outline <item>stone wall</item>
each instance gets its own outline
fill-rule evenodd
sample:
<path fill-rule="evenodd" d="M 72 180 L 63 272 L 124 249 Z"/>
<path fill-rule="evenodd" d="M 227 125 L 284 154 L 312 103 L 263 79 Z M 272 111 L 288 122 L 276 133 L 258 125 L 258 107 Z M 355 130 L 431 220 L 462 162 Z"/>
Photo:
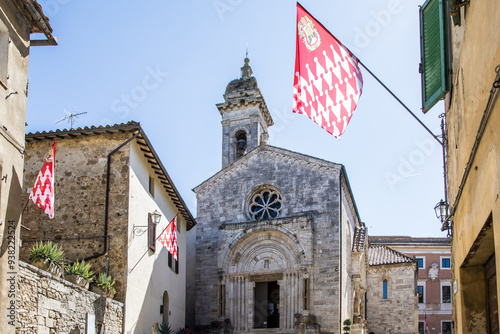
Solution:
<path fill-rule="evenodd" d="M 416 263 L 406 264 L 370 266 L 367 273 L 367 322 L 368 332 L 372 332 L 376 334 L 393 334 L 414 333 L 418 332 L 417 324 L 418 318 L 418 306 L 416 296 Z M 388 280 L 387 289 L 387 298 L 383 299 L 383 280 Z"/>
<path fill-rule="evenodd" d="M 57 139 L 55 159 L 55 214 L 53 219 L 49 219 L 43 211 L 30 202 L 23 214 L 22 222 L 29 230 L 23 229 L 20 234 L 24 244 L 20 251 L 20 259 L 26 261 L 30 250 L 36 240 L 52 240 L 64 249 L 66 261 L 71 262 L 94 256 L 96 258 L 89 261 L 94 272 L 105 272 L 107 261 L 104 247 L 105 213 L 107 173 L 107 155 L 132 135 L 128 133 L 116 133 L 114 134 L 98 134 L 69 136 Z M 117 292 L 115 299 L 124 301 L 127 250 L 128 198 L 129 163 L 130 149 L 127 145 L 112 156 L 111 163 L 108 223 L 109 249 L 109 273 L 116 281 L 115 287 Z M 24 175 L 25 187 L 23 203 L 27 202 L 29 188 L 33 187 L 34 182 L 53 142 L 53 137 L 34 140 L 27 137 Z"/>
<path fill-rule="evenodd" d="M 20 261 L 19 268 L 19 274 L 17 280 L 17 315 L 18 325 L 16 333 L 35 333 L 39 334 L 60 333 L 74 334 L 79 333 L 86 333 L 87 314 L 95 316 L 96 333 L 121 333 L 123 326 L 123 303 L 108 299 L 90 291 L 84 289 Z"/>

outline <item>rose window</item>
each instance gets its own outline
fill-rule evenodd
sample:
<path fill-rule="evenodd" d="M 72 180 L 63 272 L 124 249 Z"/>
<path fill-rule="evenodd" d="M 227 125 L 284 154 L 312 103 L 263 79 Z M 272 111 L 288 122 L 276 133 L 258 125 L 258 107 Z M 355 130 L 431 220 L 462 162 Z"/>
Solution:
<path fill-rule="evenodd" d="M 249 213 L 252 219 L 257 220 L 265 220 L 272 219 L 278 217 L 281 211 L 282 205 L 282 199 L 280 193 L 277 191 L 269 189 L 265 189 L 255 194 L 251 199 L 249 206 Z"/>

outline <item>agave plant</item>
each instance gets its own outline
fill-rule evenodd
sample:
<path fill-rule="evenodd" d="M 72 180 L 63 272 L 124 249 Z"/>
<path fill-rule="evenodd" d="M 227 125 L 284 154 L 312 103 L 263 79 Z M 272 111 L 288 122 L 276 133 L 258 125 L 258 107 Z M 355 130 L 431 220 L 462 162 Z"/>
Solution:
<path fill-rule="evenodd" d="M 90 282 L 92 282 L 94 278 L 94 272 L 90 270 L 91 268 L 91 264 L 87 262 L 86 264 L 84 260 L 80 261 L 77 261 L 71 264 L 65 266 L 65 271 L 67 275 L 77 275 L 81 277 Z"/>
<path fill-rule="evenodd" d="M 30 250 L 30 254 L 27 260 L 31 263 L 35 263 L 41 261 L 47 265 L 54 264 L 52 265 L 62 266 L 64 259 L 64 253 L 61 247 L 54 243 L 54 245 L 50 240 L 46 243 L 40 242 L 36 242 L 34 247 Z"/>
<path fill-rule="evenodd" d="M 103 290 L 107 293 L 111 295 L 114 295 L 116 291 L 114 287 L 115 281 L 116 280 L 112 280 L 112 277 L 107 275 L 104 273 L 100 273 L 98 276 L 97 280 L 95 283 L 96 286 Z"/>
<path fill-rule="evenodd" d="M 159 326 L 158 330 L 159 334 L 173 334 L 174 332 L 173 328 L 172 330 L 170 324 L 161 323 L 163 324 L 159 324 Z"/>

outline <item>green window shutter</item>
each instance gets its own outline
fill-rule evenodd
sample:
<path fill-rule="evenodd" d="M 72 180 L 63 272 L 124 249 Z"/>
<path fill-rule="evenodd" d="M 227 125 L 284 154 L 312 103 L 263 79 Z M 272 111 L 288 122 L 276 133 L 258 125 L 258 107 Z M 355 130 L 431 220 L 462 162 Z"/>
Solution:
<path fill-rule="evenodd" d="M 424 114 L 450 90 L 450 76 L 449 71 L 450 65 L 447 14 L 447 5 L 446 0 L 427 0 L 420 9 L 421 57 L 422 87 L 422 106 Z"/>

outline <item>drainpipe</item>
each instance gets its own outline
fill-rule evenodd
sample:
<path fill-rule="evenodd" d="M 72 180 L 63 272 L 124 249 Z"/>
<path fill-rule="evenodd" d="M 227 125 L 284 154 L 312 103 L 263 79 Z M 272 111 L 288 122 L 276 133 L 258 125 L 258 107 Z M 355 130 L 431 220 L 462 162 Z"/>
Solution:
<path fill-rule="evenodd" d="M 109 242 L 108 240 L 110 236 L 108 234 L 109 199 L 110 185 L 111 161 L 111 157 L 122 148 L 142 133 L 140 128 L 133 136 L 125 141 L 112 151 L 108 154 L 107 161 L 106 187 L 105 207 L 104 230 L 104 246 L 103 251 L 98 254 L 86 258 L 83 260 L 88 260 L 96 258 L 101 256 L 105 254 L 107 255 L 106 260 L 106 275 L 110 274 L 109 273 Z"/>

